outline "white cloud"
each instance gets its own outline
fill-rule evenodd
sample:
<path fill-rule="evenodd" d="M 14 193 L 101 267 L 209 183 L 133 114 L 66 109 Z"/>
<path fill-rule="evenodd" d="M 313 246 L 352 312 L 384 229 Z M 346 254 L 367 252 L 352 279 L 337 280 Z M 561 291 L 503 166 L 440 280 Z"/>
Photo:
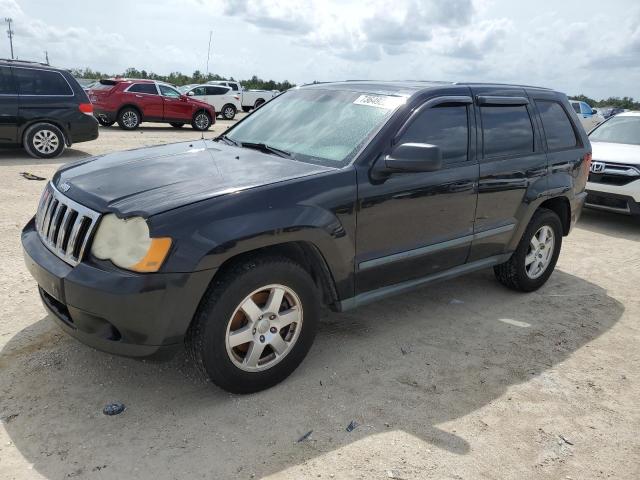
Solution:
<path fill-rule="evenodd" d="M 109 0 L 108 4 L 81 0 L 0 0 L 0 17 L 14 17 L 14 47 L 19 58 L 42 60 L 47 49 L 54 64 L 65 67 L 86 67 L 112 73 L 123 72 L 128 66 L 164 74 L 174 71 L 192 72 L 205 69 L 209 30 L 214 30 L 211 72 L 243 79 L 253 75 L 299 83 L 350 78 L 471 80 L 538 84 L 566 91 L 604 97 L 611 95 L 640 97 L 640 14 L 635 0 L 618 0 L 617 8 L 608 8 L 599 0 L 541 0 L 535 4 L 498 0 L 335 0 L 164 0 Z M 8 41 L 0 36 L 0 57 L 9 56 Z"/>

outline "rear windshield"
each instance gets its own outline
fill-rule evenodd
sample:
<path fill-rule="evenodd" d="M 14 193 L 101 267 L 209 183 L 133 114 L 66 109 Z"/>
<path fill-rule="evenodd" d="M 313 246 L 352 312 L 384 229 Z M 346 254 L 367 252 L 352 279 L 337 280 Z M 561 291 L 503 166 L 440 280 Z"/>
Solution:
<path fill-rule="evenodd" d="M 372 94 L 351 91 L 327 90 L 314 88 L 290 90 L 266 103 L 229 132 L 227 136 L 236 142 L 265 144 L 291 153 L 293 159 L 307 162 L 333 166 L 343 166 L 351 160 L 359 148 L 377 128 L 384 124 L 399 105 L 403 104 L 406 99 L 399 96 Z"/>
<path fill-rule="evenodd" d="M 640 116 L 616 116 L 599 126 L 589 134 L 590 141 L 640 145 Z"/>

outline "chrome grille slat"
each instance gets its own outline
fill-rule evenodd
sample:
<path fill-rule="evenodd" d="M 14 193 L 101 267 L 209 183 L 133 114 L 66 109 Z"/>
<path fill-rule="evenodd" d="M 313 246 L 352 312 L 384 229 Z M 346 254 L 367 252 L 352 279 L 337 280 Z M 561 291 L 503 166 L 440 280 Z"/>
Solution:
<path fill-rule="evenodd" d="M 68 264 L 75 266 L 82 260 L 96 225 L 100 217 L 99 213 L 87 208 L 65 196 L 49 183 L 43 193 L 37 210 L 35 224 L 40 238 L 44 245 L 56 255 Z M 73 254 L 78 251 L 78 255 Z"/>

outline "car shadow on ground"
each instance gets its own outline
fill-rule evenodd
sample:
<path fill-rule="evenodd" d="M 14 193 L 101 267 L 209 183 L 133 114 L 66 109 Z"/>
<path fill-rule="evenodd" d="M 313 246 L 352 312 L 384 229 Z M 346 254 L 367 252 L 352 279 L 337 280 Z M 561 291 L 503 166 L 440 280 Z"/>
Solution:
<path fill-rule="evenodd" d="M 0 149 L 0 166 L 15 166 L 36 167 L 44 165 L 60 165 L 89 156 L 91 155 L 81 149 L 74 147 L 72 148 L 67 148 L 61 156 L 51 159 L 40 159 L 30 156 L 25 150 L 20 148 Z"/>
<path fill-rule="evenodd" d="M 414 437 L 429 447 L 463 455 L 472 450 L 475 436 L 448 431 L 442 424 L 476 411 L 504 395 L 510 387 L 539 378 L 549 384 L 547 394 L 563 396 L 546 372 L 610 329 L 622 316 L 624 307 L 595 284 L 557 270 L 544 288 L 533 294 L 519 294 L 505 289 L 494 280 L 492 271 L 482 271 L 454 281 L 439 284 L 343 314 L 325 312 L 316 342 L 306 360 L 288 380 L 270 390 L 247 396 L 229 395 L 198 377 L 183 353 L 168 363 L 143 362 L 99 353 L 66 336 L 45 317 L 12 337 L 0 354 L 1 414 L 12 442 L 33 468 L 46 477 L 123 478 L 181 478 L 251 478 L 272 474 L 373 436 L 397 433 Z M 120 415 L 108 418 L 101 413 L 104 404 L 122 400 L 128 409 Z M 349 433 L 345 428 L 353 420 L 359 426 Z M 304 440 L 298 440 L 312 429 L 313 433 Z"/>
<path fill-rule="evenodd" d="M 640 218 L 588 208 L 584 208 L 579 221 L 580 228 L 585 229 L 594 233 L 598 233 L 623 239 L 640 241 Z"/>

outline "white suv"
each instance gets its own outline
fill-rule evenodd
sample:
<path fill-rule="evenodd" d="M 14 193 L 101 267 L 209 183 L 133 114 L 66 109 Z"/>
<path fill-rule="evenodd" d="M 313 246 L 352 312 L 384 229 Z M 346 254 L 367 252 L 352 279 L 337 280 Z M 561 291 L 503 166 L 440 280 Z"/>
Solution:
<path fill-rule="evenodd" d="M 229 87 L 220 85 L 195 84 L 179 87 L 181 93 L 194 98 L 205 102 L 213 106 L 217 115 L 221 115 L 225 120 L 232 120 L 237 112 L 241 107 L 240 96 Z"/>
<path fill-rule="evenodd" d="M 588 182 L 586 188 L 588 194 L 586 206 L 624 214 L 640 216 L 640 112 L 624 112 L 611 118 L 592 131 L 589 136 L 593 151 L 593 158 Z"/>

